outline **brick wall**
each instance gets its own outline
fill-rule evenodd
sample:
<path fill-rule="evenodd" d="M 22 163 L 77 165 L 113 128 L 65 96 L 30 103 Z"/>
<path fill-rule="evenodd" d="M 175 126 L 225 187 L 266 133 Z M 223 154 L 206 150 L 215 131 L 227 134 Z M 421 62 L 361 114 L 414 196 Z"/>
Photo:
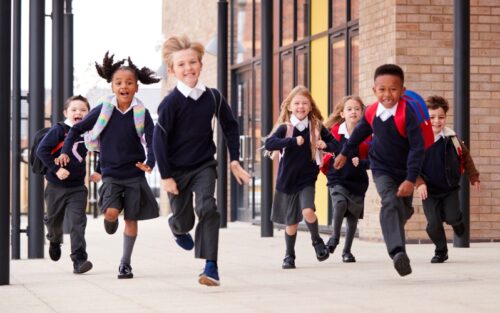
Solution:
<path fill-rule="evenodd" d="M 373 71 L 380 64 L 394 62 L 402 66 L 405 72 L 407 88 L 418 91 L 425 97 L 434 94 L 444 95 L 453 104 L 453 0 L 404 0 L 388 1 L 360 1 L 360 67 L 363 72 L 360 76 L 360 95 L 369 103 L 374 100 L 371 89 L 373 82 Z M 471 191 L 470 203 L 471 241 L 500 240 L 500 194 L 496 182 L 500 180 L 500 125 L 500 108 L 498 104 L 500 97 L 500 19 L 500 9 L 498 1 L 474 0 L 471 3 L 471 79 L 470 88 L 471 92 L 470 145 L 472 155 L 481 175 L 481 192 Z M 380 231 L 377 226 L 378 218 L 373 218 L 369 215 L 378 215 L 379 201 L 374 188 L 370 188 L 366 203 L 368 215 L 360 225 L 360 236 L 367 239 L 380 238 Z M 414 204 L 416 213 L 406 226 L 407 236 L 410 241 L 428 240 L 425 230 L 425 220 L 419 198 L 415 197 Z M 450 110 L 447 121 L 449 126 L 453 128 L 453 109 Z M 452 238 L 452 233 L 447 226 L 448 238 Z"/>

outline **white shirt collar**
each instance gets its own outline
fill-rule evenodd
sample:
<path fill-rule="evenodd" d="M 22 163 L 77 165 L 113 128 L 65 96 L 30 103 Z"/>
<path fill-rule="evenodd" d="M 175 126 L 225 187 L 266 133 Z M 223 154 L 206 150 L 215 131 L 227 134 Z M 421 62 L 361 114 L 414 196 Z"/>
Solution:
<path fill-rule="evenodd" d="M 113 95 L 111 102 L 117 109 L 120 113 L 125 114 L 131 110 L 132 110 L 133 106 L 139 105 L 135 97 L 132 100 L 131 104 L 124 113 L 119 108 L 116 97 L 114 96 Z"/>
<path fill-rule="evenodd" d="M 206 88 L 204 84 L 199 80 L 198 80 L 197 84 L 192 88 L 180 81 L 177 81 L 177 88 L 186 98 L 189 97 L 195 100 L 196 100 L 205 92 Z"/>
<path fill-rule="evenodd" d="M 71 123 L 71 122 L 67 117 L 64 121 L 64 124 L 68 125 L 69 127 L 73 127 L 73 123 Z"/>
<path fill-rule="evenodd" d="M 442 129 L 441 132 L 436 135 L 435 134 L 434 142 L 436 142 L 441 138 L 445 138 L 445 133 Z"/>
<path fill-rule="evenodd" d="M 345 122 L 343 122 L 339 127 L 338 131 L 339 135 L 344 135 L 344 138 L 349 139 L 350 137 L 350 135 L 348 131 L 347 126 Z"/>
<path fill-rule="evenodd" d="M 295 115 L 292 114 L 290 120 L 290 121 L 294 127 L 295 127 L 300 131 L 302 132 L 304 129 L 308 128 L 309 121 L 307 115 L 302 121 L 298 119 Z"/>
<path fill-rule="evenodd" d="M 383 120 L 381 121 L 386 121 L 390 116 L 394 116 L 396 114 L 397 106 L 398 108 L 398 103 L 391 108 L 388 109 L 384 107 L 381 103 L 379 103 L 377 109 L 376 113 L 376 117 L 379 117 Z"/>

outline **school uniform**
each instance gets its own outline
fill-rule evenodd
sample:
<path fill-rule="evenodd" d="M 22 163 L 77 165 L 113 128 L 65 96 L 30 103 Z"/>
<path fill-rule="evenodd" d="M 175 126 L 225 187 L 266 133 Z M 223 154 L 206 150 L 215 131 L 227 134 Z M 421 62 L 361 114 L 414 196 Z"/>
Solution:
<path fill-rule="evenodd" d="M 426 230 L 430 238 L 436 246 L 435 251 L 437 255 L 447 255 L 447 241 L 443 225 L 443 221 L 455 228 L 462 224 L 462 215 L 459 205 L 459 195 L 461 172 L 461 161 L 456 149 L 452 141 L 452 137 L 456 136 L 455 132 L 449 128 L 445 128 L 442 132 L 435 136 L 435 143 L 426 151 L 423 165 L 421 175 L 426 184 L 428 197 L 423 202 L 424 212 L 428 223 L 427 224 Z M 465 170 L 469 176 L 471 183 L 479 182 L 479 174 L 466 147 L 461 143 L 461 148 L 463 153 L 461 157 L 464 158 Z"/>
<path fill-rule="evenodd" d="M 229 153 L 230 161 L 239 160 L 239 129 L 230 107 L 219 91 L 206 87 L 200 82 L 192 89 L 179 81 L 176 87 L 161 101 L 158 110 L 158 122 L 154 131 L 154 149 L 160 174 L 162 179 L 174 178 L 179 191 L 179 195 L 169 194 L 172 215 L 169 219 L 170 228 L 175 235 L 187 234 L 193 227 L 195 222 L 194 211 L 198 217 L 198 223 L 195 232 L 195 257 L 210 260 L 216 261 L 218 257 L 218 243 L 220 219 L 214 196 L 216 178 L 216 170 L 217 162 L 214 157 L 216 147 L 213 138 L 214 116 L 222 127 Z M 193 209 L 193 193 L 196 201 Z"/>
<path fill-rule="evenodd" d="M 367 170 L 369 167 L 369 162 L 367 156 L 370 140 L 368 139 L 361 143 L 357 152 L 352 156 L 360 158 L 358 166 L 353 166 L 351 157 L 347 162 L 344 167 L 338 170 L 333 167 L 333 157 L 329 161 L 327 175 L 327 184 L 333 208 L 333 229 L 332 238 L 337 244 L 340 237 L 340 230 L 344 216 L 347 220 L 346 242 L 344 252 L 350 252 L 350 250 L 357 226 L 358 219 L 363 218 L 365 193 L 368 187 L 368 179 Z M 345 122 L 332 127 L 332 135 L 335 131 L 334 137 L 339 139 L 341 146 L 345 144 L 350 137 Z M 341 149 L 338 149 L 333 153 L 338 154 Z"/>
<path fill-rule="evenodd" d="M 61 153 L 60 149 L 51 155 L 51 150 L 64 140 L 67 131 L 73 125 L 66 119 L 65 125 L 55 124 L 47 133 L 41 141 L 36 152 L 40 159 L 48 169 L 46 176 L 47 183 L 44 194 L 47 210 L 44 220 L 47 230 L 47 239 L 52 243 L 58 244 L 62 243 L 63 237 L 63 222 L 66 210 L 68 212 L 71 247 L 71 258 L 74 262 L 87 260 L 88 256 L 86 250 L 85 231 L 87 220 L 85 209 L 86 210 L 88 191 L 84 181 L 86 174 L 86 164 L 85 159 L 87 152 L 83 141 L 75 142 L 73 146 L 75 153 L 69 153 L 70 161 L 65 168 L 70 174 L 67 179 L 61 180 L 57 177 L 56 172 L 61 168 L 53 162 Z M 80 157 L 76 158 L 75 154 Z"/>
<path fill-rule="evenodd" d="M 399 252 L 405 252 L 405 239 L 404 226 L 406 222 L 412 215 L 414 211 L 412 204 L 413 195 L 406 197 L 396 197 L 398 188 L 403 181 L 407 180 L 414 183 L 420 172 L 424 157 L 424 142 L 416 116 L 410 107 L 406 106 L 406 117 L 405 124 L 407 137 L 402 137 L 398 131 L 394 119 L 398 104 L 388 110 L 380 102 L 371 127 L 365 116 L 360 121 L 342 150 L 342 154 L 346 155 L 348 159 L 352 158 L 358 146 L 368 136 L 373 134 L 371 145 L 368 155 L 371 169 L 377 190 L 381 198 L 382 204 L 380 214 L 380 221 L 383 235 L 389 255 L 393 257 Z"/>
<path fill-rule="evenodd" d="M 108 208 L 125 209 L 124 216 L 126 220 L 144 220 L 159 217 L 159 208 L 154 196 L 146 180 L 144 171 L 135 166 L 137 162 L 145 162 L 150 168 L 154 168 L 155 158 L 152 147 L 152 138 L 154 126 L 150 113 L 146 108 L 144 120 L 144 136 L 147 153 L 137 133 L 134 119 L 133 106 L 138 104 L 135 97 L 127 111 L 123 112 L 117 108 L 116 97 L 112 97 L 111 102 L 115 107 L 105 127 L 99 135 L 100 145 L 100 164 L 103 183 L 99 190 L 99 204 L 103 214 Z M 73 127 L 68 134 L 63 147 L 62 152 L 69 155 L 74 142 L 80 140 L 82 134 L 92 129 L 98 120 L 101 110 L 102 104 L 93 108 L 84 119 Z"/>
<path fill-rule="evenodd" d="M 273 202 L 271 218 L 273 222 L 288 225 L 293 225 L 299 223 L 302 219 L 302 209 L 307 208 L 315 209 L 314 201 L 315 185 L 319 171 L 319 165 L 321 165 L 320 155 L 317 151 L 315 158 L 312 158 L 311 149 L 311 137 L 309 124 L 307 119 L 301 123 L 295 120 L 293 115 L 290 123 L 294 126 L 292 137 L 286 137 L 287 129 L 287 125 L 282 125 L 265 141 L 265 149 L 269 151 L 281 150 L 281 158 L 279 164 L 277 181 L 276 182 L 276 189 Z M 338 143 L 326 128 L 321 126 L 320 137 L 327 145 L 326 151 L 334 151 L 338 147 Z M 296 137 L 301 136 L 304 138 L 304 143 L 298 146 Z"/>

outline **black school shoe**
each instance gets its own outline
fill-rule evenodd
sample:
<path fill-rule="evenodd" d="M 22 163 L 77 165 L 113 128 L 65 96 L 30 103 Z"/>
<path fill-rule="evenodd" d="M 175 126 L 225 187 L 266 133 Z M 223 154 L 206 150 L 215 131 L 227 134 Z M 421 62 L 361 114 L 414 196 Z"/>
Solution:
<path fill-rule="evenodd" d="M 118 279 L 128 279 L 133 278 L 133 275 L 131 266 L 128 264 L 120 264 L 119 269 L 119 273 L 117 276 Z"/>
<path fill-rule="evenodd" d="M 400 276 L 404 276 L 408 275 L 412 273 L 412 270 L 410 265 L 410 261 L 406 253 L 404 252 L 398 252 L 393 258 L 394 267 Z"/>
<path fill-rule="evenodd" d="M 342 261 L 345 263 L 352 263 L 356 262 L 356 260 L 354 256 L 351 252 L 344 252 L 342 256 Z"/>
<path fill-rule="evenodd" d="M 105 231 L 109 234 L 113 234 L 117 231 L 119 222 L 117 218 L 115 221 L 107 221 L 105 218 L 104 221 L 104 225 Z"/>
<path fill-rule="evenodd" d="M 93 265 L 90 261 L 86 260 L 76 260 L 75 262 L 74 260 L 73 266 L 74 268 L 73 273 L 78 274 L 82 274 L 87 272 L 92 269 Z"/>
<path fill-rule="evenodd" d="M 333 254 L 336 248 L 339 243 L 339 240 L 333 237 L 330 237 L 326 245 L 329 251 L 329 253 Z"/>
<path fill-rule="evenodd" d="M 295 263 L 295 256 L 290 255 L 286 255 L 283 261 L 282 268 L 283 269 L 294 269 L 296 268 Z"/>
<path fill-rule="evenodd" d="M 318 239 L 312 242 L 312 244 L 315 250 L 318 261 L 323 261 L 329 258 L 329 251 L 321 238 Z"/>
<path fill-rule="evenodd" d="M 444 263 L 447 259 L 448 261 L 448 254 L 446 253 L 436 253 L 432 258 L 430 262 L 433 263 Z"/>
<path fill-rule="evenodd" d="M 57 261 L 60 259 L 61 255 L 61 245 L 60 243 L 56 243 L 50 242 L 49 249 L 49 255 L 52 261 Z"/>

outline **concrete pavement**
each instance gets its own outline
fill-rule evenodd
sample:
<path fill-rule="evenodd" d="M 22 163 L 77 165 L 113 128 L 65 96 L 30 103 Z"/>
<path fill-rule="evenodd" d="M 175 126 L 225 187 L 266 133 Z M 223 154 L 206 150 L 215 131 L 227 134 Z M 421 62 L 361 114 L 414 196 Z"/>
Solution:
<path fill-rule="evenodd" d="M 24 259 L 11 261 L 11 285 L 0 287 L 0 313 L 81 313 L 194 312 L 430 312 L 500 312 L 500 243 L 472 243 L 470 248 L 454 248 L 449 244 L 450 258 L 445 264 L 430 264 L 434 246 L 426 244 L 406 246 L 414 273 L 406 277 L 399 277 L 386 253 L 384 244 L 354 240 L 353 251 L 358 263 L 344 264 L 341 260 L 342 240 L 337 252 L 324 262 L 317 261 L 307 232 L 300 232 L 297 239 L 297 270 L 281 270 L 281 263 L 284 252 L 284 232 L 276 230 L 273 238 L 260 238 L 260 227 L 244 223 L 230 223 L 220 234 L 219 272 L 221 279 L 221 287 L 204 287 L 196 282 L 204 264 L 203 260 L 194 259 L 192 251 L 182 251 L 173 241 L 165 217 L 139 223 L 139 234 L 132 258 L 134 278 L 129 280 L 118 280 L 116 276 L 122 248 L 123 219 L 117 233 L 111 236 L 104 233 L 102 217 L 95 219 L 89 216 L 87 232 L 88 255 L 95 267 L 85 275 L 72 274 L 72 265 L 69 255 L 69 237 L 64 240 L 62 259 L 55 263 L 49 259 L 46 245 L 45 259 Z M 27 244 L 23 241 L 22 252 L 26 251 Z"/>

